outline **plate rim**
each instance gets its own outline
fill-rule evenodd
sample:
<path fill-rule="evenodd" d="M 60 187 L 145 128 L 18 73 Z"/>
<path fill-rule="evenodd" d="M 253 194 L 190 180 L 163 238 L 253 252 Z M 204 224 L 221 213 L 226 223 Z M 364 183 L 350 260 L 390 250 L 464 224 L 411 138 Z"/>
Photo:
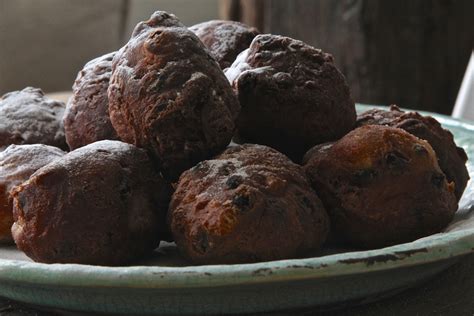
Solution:
<path fill-rule="evenodd" d="M 224 287 L 248 284 L 294 281 L 327 278 L 402 268 L 445 260 L 474 252 L 474 227 L 457 231 L 435 234 L 410 242 L 379 249 L 349 252 L 310 258 L 281 260 L 246 264 L 214 265 L 175 267 L 146 266 L 110 267 L 74 264 L 47 264 L 7 259 L 0 259 L 0 281 L 5 282 L 60 287 L 61 286 L 89 288 L 129 288 L 152 289 L 173 289 L 215 287 Z M 474 133 L 474 122 L 456 119 L 442 114 L 420 111 L 421 114 L 435 116 L 444 126 L 462 128 Z M 356 104 L 358 109 L 363 110 L 380 107 L 374 105 Z"/>
<path fill-rule="evenodd" d="M 49 286 L 62 286 L 88 288 L 129 288 L 152 289 L 173 289 L 215 287 L 282 282 L 327 278 L 382 271 L 426 264 L 445 260 L 465 255 L 474 251 L 474 228 L 455 232 L 451 232 L 433 235 L 411 242 L 374 250 L 352 252 L 312 258 L 283 260 L 246 264 L 173 267 L 143 266 L 121 267 L 109 267 L 74 264 L 47 264 L 4 259 L 0 259 L 0 281 L 5 282 Z M 407 250 L 406 245 L 418 245 Z M 433 252 L 439 256 L 434 257 Z"/>

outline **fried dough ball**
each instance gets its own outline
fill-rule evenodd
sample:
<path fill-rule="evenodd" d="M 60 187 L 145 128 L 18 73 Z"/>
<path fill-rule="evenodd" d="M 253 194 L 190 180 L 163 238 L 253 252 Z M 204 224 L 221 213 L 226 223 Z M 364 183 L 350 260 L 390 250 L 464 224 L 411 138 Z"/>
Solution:
<path fill-rule="evenodd" d="M 357 126 L 372 125 L 382 125 L 400 128 L 416 136 L 429 142 L 437 155 L 439 165 L 445 174 L 448 180 L 455 182 L 455 193 L 458 200 L 460 199 L 469 179 L 469 174 L 466 166 L 467 156 L 463 148 L 456 146 L 452 133 L 448 130 L 444 129 L 436 119 L 430 116 L 423 116 L 416 112 L 405 112 L 401 110 L 393 104 L 388 111 L 381 109 L 375 109 L 369 110 L 359 115 L 357 121 Z"/>
<path fill-rule="evenodd" d="M 25 182 L 12 191 L 14 223 L 12 227 L 12 235 L 19 249 L 35 261 L 46 263 L 72 263 L 102 265 L 120 265 L 127 264 L 144 256 L 158 246 L 165 224 L 166 212 L 170 194 L 168 186 L 157 171 L 153 169 L 152 164 L 145 151 L 132 145 L 116 141 L 104 140 L 87 145 L 69 153 L 38 170 Z"/>
<path fill-rule="evenodd" d="M 297 257 L 307 255 L 309 251 L 316 250 L 321 246 L 327 236 L 329 224 L 326 212 L 321 202 L 310 186 L 300 167 L 292 162 L 284 155 L 268 147 L 259 145 L 244 145 L 230 148 L 214 159 L 202 162 L 182 174 L 169 208 L 169 221 L 174 238 L 182 254 L 195 263 L 238 263 L 263 261 Z"/>
<path fill-rule="evenodd" d="M 240 106 L 220 67 L 195 34 L 188 30 L 174 15 L 159 11 L 154 13 L 150 19 L 137 25 L 130 40 L 114 57 L 110 84 L 108 92 L 110 119 L 121 140 L 148 150 L 156 163 L 168 180 L 175 181 L 182 172 L 202 160 L 207 159 L 225 149 L 235 132 L 235 122 Z"/>
<path fill-rule="evenodd" d="M 66 139 L 70 149 L 72 150 L 100 140 L 117 140 L 118 137 L 110 121 L 108 109 L 108 100 L 107 91 L 111 74 L 112 60 L 115 52 L 90 60 L 78 74 L 73 87 L 73 93 L 67 104 L 65 115 L 63 120 L 64 124 Z"/>
<path fill-rule="evenodd" d="M 65 152 L 56 147 L 40 144 L 34 144 L 32 145 L 11 145 L 0 153 L 0 243 L 12 243 L 13 241 L 11 234 L 11 227 L 13 223 L 12 207 L 12 199 L 9 192 L 16 186 L 27 180 L 35 171 L 56 159 L 63 156 Z"/>
<path fill-rule="evenodd" d="M 356 117 L 355 106 L 350 94 L 349 88 L 344 77 L 335 66 L 331 55 L 295 39 L 276 35 L 263 34 L 255 37 L 248 49 L 240 54 L 230 68 L 225 71 L 226 75 L 238 96 L 241 106 L 241 112 L 237 121 L 238 134 L 236 138 L 236 142 L 247 142 L 268 145 L 284 153 L 298 163 L 304 153 L 314 145 L 338 139 L 354 128 Z"/>
<path fill-rule="evenodd" d="M 320 196 L 330 216 L 334 235 L 357 247 L 370 248 L 382 247 L 414 240 L 418 238 L 439 232 L 448 225 L 457 209 L 457 202 L 454 192 L 454 183 L 447 181 L 446 177 L 438 165 L 436 155 L 429 143 L 416 137 L 401 129 L 374 125 L 359 127 L 333 144 L 322 145 L 309 151 L 304 160 L 304 168 L 314 188 Z"/>
<path fill-rule="evenodd" d="M 222 70 L 229 67 L 234 61 L 239 53 L 248 48 L 254 37 L 259 34 L 259 31 L 255 28 L 236 21 L 218 20 L 212 20 L 206 22 L 200 23 L 190 27 L 189 29 L 196 34 L 203 43 L 209 50 L 219 64 Z"/>
<path fill-rule="evenodd" d="M 28 87 L 22 90 L 10 92 L 0 97 L 0 148 L 5 148 L 12 144 L 22 145 L 23 144 L 44 144 L 57 147 L 66 150 L 68 149 L 65 138 L 64 129 L 62 122 L 65 108 L 65 103 L 50 99 L 46 97 L 41 89 Z"/>

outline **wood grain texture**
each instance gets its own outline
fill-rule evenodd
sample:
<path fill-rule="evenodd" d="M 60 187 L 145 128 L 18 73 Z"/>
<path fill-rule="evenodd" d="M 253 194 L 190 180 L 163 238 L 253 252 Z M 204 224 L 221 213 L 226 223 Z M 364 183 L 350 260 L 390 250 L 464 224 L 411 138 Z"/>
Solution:
<path fill-rule="evenodd" d="M 220 0 L 219 3 L 219 15 L 221 19 L 227 20 L 240 21 L 246 24 L 257 27 L 259 30 L 263 30 L 264 26 L 264 14 L 265 4 L 264 0 Z"/>
<path fill-rule="evenodd" d="M 221 0 L 218 2 L 219 8 L 219 18 L 222 19 L 226 20 L 239 21 L 241 17 L 240 2 L 240 0 Z"/>
<path fill-rule="evenodd" d="M 257 27 L 257 29 L 262 30 L 264 27 L 264 4 L 263 0 L 240 0 L 241 13 L 242 17 L 241 19 L 243 23 L 253 26 Z"/>

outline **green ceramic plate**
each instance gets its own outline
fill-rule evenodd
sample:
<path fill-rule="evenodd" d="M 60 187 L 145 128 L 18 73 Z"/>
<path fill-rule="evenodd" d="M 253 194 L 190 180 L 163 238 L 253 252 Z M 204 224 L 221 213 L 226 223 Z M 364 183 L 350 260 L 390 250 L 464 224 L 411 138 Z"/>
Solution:
<path fill-rule="evenodd" d="M 259 312 L 302 308 L 315 306 L 328 307 L 368 302 L 412 286 L 436 274 L 474 250 L 474 218 L 472 210 L 474 186 L 470 182 L 461 202 L 455 219 L 445 232 L 427 237 L 413 242 L 371 251 L 356 251 L 332 249 L 317 257 L 250 264 L 199 266 L 186 266 L 177 254 L 174 246 L 170 244 L 162 245 L 152 258 L 138 266 L 114 268 L 82 265 L 52 265 L 33 263 L 13 248 L 0 248 L 0 295 L 15 300 L 50 307 L 81 311 L 108 312 L 116 314 L 167 314 L 172 315 Z M 444 116 L 434 115 L 454 133 L 457 143 L 463 147 L 474 161 L 474 125 L 468 122 L 454 120 Z M 473 178 L 473 165 L 470 161 L 468 167 Z M 363 106 L 357 106 L 360 111 L 367 108 Z"/>

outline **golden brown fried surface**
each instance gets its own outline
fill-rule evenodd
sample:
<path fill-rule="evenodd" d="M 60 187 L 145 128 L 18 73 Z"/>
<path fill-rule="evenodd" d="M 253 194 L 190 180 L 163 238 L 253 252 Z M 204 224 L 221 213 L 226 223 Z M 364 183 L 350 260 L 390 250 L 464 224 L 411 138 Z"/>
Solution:
<path fill-rule="evenodd" d="M 150 19 L 137 25 L 129 42 L 117 52 L 113 60 L 112 71 L 108 93 L 110 118 L 113 126 L 122 140 L 148 150 L 154 161 L 170 181 L 175 181 L 183 171 L 189 169 L 201 160 L 208 159 L 226 148 L 235 132 L 235 123 L 240 107 L 238 101 L 218 64 L 195 34 L 188 30 L 174 15 L 159 11 L 154 13 Z"/>
<path fill-rule="evenodd" d="M 337 142 L 316 148 L 308 152 L 304 159 L 305 163 L 304 168 L 313 186 L 320 196 L 330 215 L 334 234 L 347 242 L 359 247 L 370 248 L 381 247 L 409 241 L 441 231 L 452 219 L 457 208 L 457 202 L 454 192 L 454 184 L 447 181 L 446 177 L 438 165 L 436 155 L 429 144 L 401 129 L 374 125 L 359 127 L 345 136 Z"/>
<path fill-rule="evenodd" d="M 111 74 L 112 60 L 116 52 L 113 52 L 94 59 L 88 62 L 78 74 L 73 86 L 73 93 L 67 104 L 65 114 L 63 119 L 65 131 L 66 140 L 70 149 L 72 150 L 100 140 L 118 140 L 117 134 L 112 126 L 109 116 L 107 91 Z"/>
<path fill-rule="evenodd" d="M 14 223 L 12 233 L 18 248 L 35 261 L 47 263 L 72 263 L 102 265 L 120 265 L 129 263 L 147 254 L 157 247 L 164 229 L 169 192 L 168 187 L 158 172 L 153 169 L 151 162 L 145 151 L 134 146 L 117 141 L 103 140 L 80 148 L 67 154 L 35 172 L 29 179 L 12 191 Z"/>
<path fill-rule="evenodd" d="M 307 255 L 309 251 L 318 249 L 324 241 L 328 232 L 329 224 L 326 212 L 317 195 L 313 192 L 300 167 L 292 162 L 282 154 L 268 147 L 259 145 L 244 145 L 230 148 L 213 160 L 204 161 L 182 174 L 169 209 L 169 220 L 175 240 L 182 254 L 195 263 L 229 263 L 252 262 L 282 259 Z"/>
<path fill-rule="evenodd" d="M 457 199 L 460 199 L 469 179 L 469 174 L 466 166 L 467 156 L 465 152 L 462 148 L 456 146 L 452 133 L 448 130 L 444 129 L 436 119 L 430 116 L 423 116 L 416 112 L 405 112 L 401 110 L 396 106 L 392 105 L 389 111 L 378 109 L 373 109 L 365 112 L 359 115 L 357 121 L 357 126 L 372 125 L 382 125 L 395 127 L 403 129 L 419 138 L 428 141 L 436 153 L 439 165 L 445 174 L 448 180 L 455 182 L 455 191 Z"/>
<path fill-rule="evenodd" d="M 12 243 L 13 241 L 11 234 L 11 227 L 13 223 L 12 207 L 12 199 L 9 192 L 16 186 L 24 182 L 37 170 L 65 154 L 61 149 L 51 146 L 38 144 L 32 145 L 11 145 L 0 153 L 0 243 Z"/>

